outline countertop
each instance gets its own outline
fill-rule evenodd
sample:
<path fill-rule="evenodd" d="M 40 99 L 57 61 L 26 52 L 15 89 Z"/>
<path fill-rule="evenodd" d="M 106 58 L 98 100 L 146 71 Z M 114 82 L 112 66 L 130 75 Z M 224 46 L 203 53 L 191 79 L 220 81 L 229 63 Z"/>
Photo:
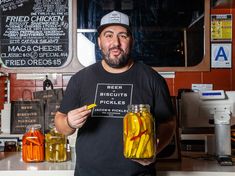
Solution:
<path fill-rule="evenodd" d="M 158 176 L 190 176 L 222 176 L 220 175 L 227 176 L 234 176 L 235 174 L 235 165 L 231 166 L 222 166 L 218 164 L 217 159 L 216 161 L 214 157 L 190 157 L 186 156 L 188 157 L 183 157 L 182 156 L 181 161 L 170 161 L 158 162 L 156 166 L 158 171 Z"/>
<path fill-rule="evenodd" d="M 21 152 L 7 152 L 9 153 L 0 152 L 0 175 L 5 176 L 56 176 L 73 176 L 75 165 L 75 163 L 71 161 L 61 162 L 56 163 L 50 162 L 27 163 L 25 163 L 22 159 Z"/>
<path fill-rule="evenodd" d="M 75 162 L 69 161 L 58 163 L 45 162 L 35 163 L 26 163 L 22 161 L 21 152 L 10 152 L 8 153 L 0 152 L 0 175 L 7 176 L 66 176 L 73 176 L 75 166 Z M 220 166 L 217 161 L 212 158 L 200 157 L 193 157 L 195 158 L 187 157 L 182 157 L 181 161 L 158 161 L 156 165 L 158 176 L 182 176 L 186 175 L 197 176 L 211 176 L 209 175 L 218 176 L 234 176 L 235 172 L 235 166 Z"/>

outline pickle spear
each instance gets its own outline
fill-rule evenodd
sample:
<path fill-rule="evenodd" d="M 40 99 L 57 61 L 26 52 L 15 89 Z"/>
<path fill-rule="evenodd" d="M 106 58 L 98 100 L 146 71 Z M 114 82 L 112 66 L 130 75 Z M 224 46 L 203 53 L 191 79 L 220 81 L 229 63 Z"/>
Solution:
<path fill-rule="evenodd" d="M 88 111 L 89 110 L 97 106 L 95 103 L 93 104 L 91 104 L 87 106 Z"/>

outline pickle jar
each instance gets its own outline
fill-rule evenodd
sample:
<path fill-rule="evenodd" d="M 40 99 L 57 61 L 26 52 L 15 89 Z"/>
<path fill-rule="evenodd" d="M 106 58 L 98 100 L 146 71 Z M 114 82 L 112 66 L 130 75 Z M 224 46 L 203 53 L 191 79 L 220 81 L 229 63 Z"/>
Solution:
<path fill-rule="evenodd" d="M 139 159 L 152 158 L 155 156 L 156 144 L 155 125 L 153 117 L 151 113 L 150 112 L 150 106 L 146 104 L 141 104 L 137 105 L 128 105 L 128 111 L 123 120 L 123 136 L 124 152 L 124 156 L 127 158 Z"/>
<path fill-rule="evenodd" d="M 67 157 L 67 140 L 66 136 L 62 134 L 57 131 L 54 125 L 50 125 L 50 130 L 49 132 L 45 134 L 45 160 L 49 162 L 61 162 L 66 161 Z"/>
<path fill-rule="evenodd" d="M 22 158 L 24 162 L 39 162 L 44 161 L 44 136 L 41 131 L 41 125 L 39 124 L 33 124 L 35 125 L 30 125 L 26 127 L 26 132 L 23 136 L 22 141 Z"/>

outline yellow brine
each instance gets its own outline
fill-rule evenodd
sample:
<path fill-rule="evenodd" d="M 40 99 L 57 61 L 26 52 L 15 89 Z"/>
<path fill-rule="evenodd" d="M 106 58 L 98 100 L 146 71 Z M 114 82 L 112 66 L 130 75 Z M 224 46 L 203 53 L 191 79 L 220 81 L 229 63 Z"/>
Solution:
<path fill-rule="evenodd" d="M 55 127 L 54 127 L 46 134 L 45 135 L 45 160 L 51 162 L 61 162 L 66 161 L 67 157 L 67 152 L 66 148 L 67 142 L 67 137 L 66 139 L 65 135 L 61 134 L 57 131 Z"/>
<path fill-rule="evenodd" d="M 137 159 L 152 158 L 155 156 L 156 144 L 157 142 L 155 132 L 155 123 L 153 117 L 150 112 L 150 108 L 149 105 L 143 104 L 139 104 L 141 105 L 128 105 L 128 112 L 125 116 L 123 120 L 123 130 L 124 152 L 124 156 L 127 158 L 133 158 Z"/>

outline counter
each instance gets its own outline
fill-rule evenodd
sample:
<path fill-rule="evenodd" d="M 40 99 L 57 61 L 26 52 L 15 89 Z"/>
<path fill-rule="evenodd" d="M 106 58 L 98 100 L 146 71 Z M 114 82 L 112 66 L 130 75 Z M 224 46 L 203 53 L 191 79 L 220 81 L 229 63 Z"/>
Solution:
<path fill-rule="evenodd" d="M 34 163 L 27 163 L 23 162 L 21 154 L 21 152 L 7 152 L 9 153 L 0 152 L 0 175 L 5 176 L 73 176 L 75 165 L 72 161 L 63 162 L 57 163 L 46 162 Z"/>
<path fill-rule="evenodd" d="M 235 165 L 233 166 L 220 166 L 217 161 L 213 158 L 203 157 L 192 157 L 194 158 L 188 157 L 182 157 L 182 161 L 176 161 L 158 162 L 156 167 L 157 167 L 158 172 L 157 176 L 222 176 L 220 175 L 227 176 L 234 176 L 235 172 Z"/>
<path fill-rule="evenodd" d="M 26 163 L 22 161 L 21 156 L 21 152 L 17 152 L 7 153 L 0 152 L 0 175 L 9 176 L 73 176 L 75 166 L 74 162 L 70 161 L 58 163 L 43 162 L 39 163 Z M 235 166 L 222 166 L 218 165 L 217 161 L 211 158 L 206 158 L 194 157 L 196 158 L 183 157 L 181 161 L 159 161 L 156 166 L 158 171 L 158 176 L 184 176 L 188 175 L 195 176 L 222 176 L 220 175 L 227 176 L 234 176 L 235 172 Z"/>

